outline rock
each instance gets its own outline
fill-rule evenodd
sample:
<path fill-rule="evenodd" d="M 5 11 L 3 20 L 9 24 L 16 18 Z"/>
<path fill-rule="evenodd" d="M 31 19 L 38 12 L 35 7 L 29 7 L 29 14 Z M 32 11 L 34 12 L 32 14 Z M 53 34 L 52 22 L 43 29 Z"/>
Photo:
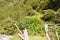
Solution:
<path fill-rule="evenodd" d="M 13 37 L 9 35 L 10 36 L 4 35 L 0 35 L 0 40 L 10 40 L 12 37 L 13 39 Z"/>

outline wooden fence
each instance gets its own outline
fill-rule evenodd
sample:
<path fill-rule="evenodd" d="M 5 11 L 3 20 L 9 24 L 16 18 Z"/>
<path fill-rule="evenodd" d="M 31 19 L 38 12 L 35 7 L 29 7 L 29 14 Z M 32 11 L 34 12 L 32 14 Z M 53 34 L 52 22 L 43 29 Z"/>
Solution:
<path fill-rule="evenodd" d="M 29 40 L 28 33 L 27 34 L 27 29 L 26 28 L 22 31 L 24 32 L 21 32 L 16 24 L 14 24 L 19 32 L 21 33 L 17 35 L 20 35 L 18 36 L 22 38 L 22 40 Z"/>
<path fill-rule="evenodd" d="M 50 35 L 49 37 L 49 33 L 48 30 L 49 32 L 48 28 L 51 26 L 60 26 L 60 24 L 45 24 L 45 28 L 47 40 L 51 40 Z M 58 34 L 57 30 L 55 33 L 56 33 L 57 40 L 59 40 Z"/>

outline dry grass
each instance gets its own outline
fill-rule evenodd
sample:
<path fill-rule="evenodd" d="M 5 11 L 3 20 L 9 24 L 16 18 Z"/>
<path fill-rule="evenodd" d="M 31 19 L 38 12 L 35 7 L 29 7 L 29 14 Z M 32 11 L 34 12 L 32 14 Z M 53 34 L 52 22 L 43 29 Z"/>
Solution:
<path fill-rule="evenodd" d="M 29 38 L 29 40 L 47 40 L 46 37 L 44 37 L 37 35 L 34 36 L 30 35 Z M 15 37 L 10 40 L 20 40 L 22 39 L 17 36 L 13 36 Z"/>
<path fill-rule="evenodd" d="M 47 40 L 46 37 L 42 37 L 42 36 L 37 35 L 35 36 L 29 36 L 30 40 Z"/>

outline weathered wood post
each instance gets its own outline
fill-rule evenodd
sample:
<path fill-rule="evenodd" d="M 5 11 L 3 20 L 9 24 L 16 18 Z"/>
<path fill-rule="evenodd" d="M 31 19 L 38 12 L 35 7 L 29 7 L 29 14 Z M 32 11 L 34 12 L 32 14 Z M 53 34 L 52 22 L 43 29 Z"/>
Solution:
<path fill-rule="evenodd" d="M 60 26 L 60 24 L 45 24 L 45 28 L 46 34 L 48 40 L 51 40 L 48 32 L 48 27 L 51 26 Z M 58 33 L 57 29 L 56 32 L 55 32 L 57 40 L 59 40 Z"/>
<path fill-rule="evenodd" d="M 26 28 L 23 30 L 23 33 L 19 30 L 18 26 L 16 24 L 14 24 L 19 32 L 19 31 L 20 33 L 18 34 L 20 38 L 21 36 L 22 40 L 29 40 L 28 33 L 27 33 L 27 29 Z M 21 34 L 20 34 L 21 33 Z"/>
<path fill-rule="evenodd" d="M 45 26 L 46 36 L 48 40 L 51 40 L 48 32 L 48 25 L 46 23 Z"/>
<path fill-rule="evenodd" d="M 27 30 L 26 27 L 24 31 L 23 29 L 24 33 L 24 40 L 29 40 L 28 33 L 27 34 Z"/>
<path fill-rule="evenodd" d="M 26 27 L 24 31 L 23 29 L 23 34 L 21 35 L 20 33 L 19 35 L 22 39 L 23 40 L 29 40 L 28 33 L 27 34 L 27 30 Z"/>

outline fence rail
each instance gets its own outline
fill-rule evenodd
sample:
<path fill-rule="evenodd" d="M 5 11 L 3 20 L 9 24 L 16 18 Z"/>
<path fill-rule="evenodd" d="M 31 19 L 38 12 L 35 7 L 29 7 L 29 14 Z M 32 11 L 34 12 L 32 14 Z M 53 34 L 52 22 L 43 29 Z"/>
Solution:
<path fill-rule="evenodd" d="M 49 37 L 49 32 L 48 31 L 50 30 L 48 30 L 50 26 L 60 26 L 60 24 L 45 24 L 45 28 L 47 40 L 51 40 L 50 35 Z M 56 34 L 57 40 L 59 40 L 58 33 L 58 31 L 59 31 L 60 31 L 60 30 L 57 31 L 55 32 Z"/>

